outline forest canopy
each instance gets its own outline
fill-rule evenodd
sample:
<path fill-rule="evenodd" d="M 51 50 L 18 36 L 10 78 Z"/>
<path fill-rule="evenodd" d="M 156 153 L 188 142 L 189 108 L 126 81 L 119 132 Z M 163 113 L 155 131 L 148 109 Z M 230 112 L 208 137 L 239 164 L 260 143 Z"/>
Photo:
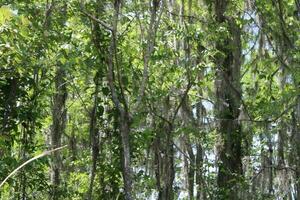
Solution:
<path fill-rule="evenodd" d="M 300 0 L 87 0 L 1 0 L 0 5 L 0 200 L 23 200 L 38 199 L 61 200 L 123 199 L 127 200 L 144 199 L 173 200 L 177 199 L 196 200 L 255 200 L 300 200 Z"/>

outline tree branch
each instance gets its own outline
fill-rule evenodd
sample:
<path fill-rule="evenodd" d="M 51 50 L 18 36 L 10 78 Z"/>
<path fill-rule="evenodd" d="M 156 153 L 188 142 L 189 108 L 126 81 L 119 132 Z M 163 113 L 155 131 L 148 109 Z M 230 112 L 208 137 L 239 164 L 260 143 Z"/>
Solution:
<path fill-rule="evenodd" d="M 1 188 L 7 180 L 15 174 L 22 168 L 32 162 L 42 157 L 49 155 L 54 152 L 57 151 L 61 150 L 62 149 L 67 147 L 67 145 L 63 146 L 50 150 L 46 151 L 45 151 L 41 154 L 34 157 L 28 160 L 18 167 L 12 172 L 1 182 L 0 187 Z"/>
<path fill-rule="evenodd" d="M 113 28 L 105 22 L 102 21 L 96 17 L 92 15 L 86 11 L 85 12 L 85 8 L 82 1 L 81 3 L 81 9 L 80 11 L 86 16 L 92 20 L 98 23 L 102 26 L 107 30 L 111 32 L 113 32 Z"/>

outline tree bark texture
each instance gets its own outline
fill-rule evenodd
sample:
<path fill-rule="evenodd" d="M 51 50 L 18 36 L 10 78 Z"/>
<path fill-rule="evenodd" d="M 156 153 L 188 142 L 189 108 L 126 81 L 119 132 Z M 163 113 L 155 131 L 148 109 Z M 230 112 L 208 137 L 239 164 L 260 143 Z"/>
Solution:
<path fill-rule="evenodd" d="M 67 90 L 65 76 L 66 78 L 66 72 L 63 66 L 57 66 L 55 77 L 55 92 L 53 100 L 52 114 L 53 122 L 51 129 L 51 137 L 50 135 L 51 148 L 56 148 L 61 146 L 61 138 L 64 133 L 66 124 L 66 108 Z M 61 157 L 59 152 L 54 152 L 51 162 L 51 182 L 52 186 L 50 198 L 54 200 L 59 199 L 59 193 L 60 175 L 61 161 Z"/>
<path fill-rule="evenodd" d="M 99 131 L 97 125 L 97 111 L 98 103 L 99 81 L 98 72 L 95 77 L 95 85 L 96 85 L 94 97 L 94 103 L 91 114 L 90 119 L 90 138 L 92 158 L 92 162 L 90 176 L 89 191 L 88 189 L 87 198 L 88 200 L 92 200 L 93 189 L 97 166 L 97 162 L 99 155 Z"/>
<path fill-rule="evenodd" d="M 241 126 L 237 121 L 239 114 L 239 109 L 241 105 L 240 87 L 241 47 L 241 31 L 234 19 L 225 15 L 226 9 L 230 2 L 226 0 L 216 0 L 215 5 L 216 21 L 220 26 L 225 23 L 228 25 L 229 36 L 224 36 L 225 38 L 216 44 L 216 49 L 221 53 L 216 58 L 216 62 L 217 68 L 215 85 L 217 102 L 215 110 L 218 121 L 218 125 L 217 129 L 221 138 L 221 147 L 219 151 L 218 172 L 217 185 L 218 183 L 220 199 L 238 199 L 238 192 L 237 192 L 239 180 L 242 175 L 242 156 L 241 143 L 242 139 L 241 134 Z"/>
<path fill-rule="evenodd" d="M 154 142 L 154 151 L 155 157 L 154 162 L 155 168 L 156 184 L 158 192 L 158 200 L 170 200 L 174 199 L 173 183 L 175 178 L 174 161 L 174 153 L 172 129 L 172 125 L 165 121 L 161 121 L 157 128 L 157 131 Z M 163 106 L 164 114 L 164 118 L 168 120 L 169 114 L 170 107 L 169 102 L 169 97 L 166 97 Z"/>

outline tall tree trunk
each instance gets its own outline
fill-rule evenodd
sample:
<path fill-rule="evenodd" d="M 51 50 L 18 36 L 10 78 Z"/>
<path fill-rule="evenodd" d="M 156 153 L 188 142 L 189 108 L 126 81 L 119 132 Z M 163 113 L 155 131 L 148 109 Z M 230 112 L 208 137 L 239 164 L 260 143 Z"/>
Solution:
<path fill-rule="evenodd" d="M 289 179 L 287 170 L 283 169 L 284 168 L 286 164 L 285 157 L 285 146 L 287 135 L 287 130 L 286 123 L 283 118 L 278 122 L 279 126 L 278 134 L 277 151 L 277 167 L 282 170 L 280 170 L 276 171 L 276 175 L 278 180 L 279 180 L 277 186 L 278 193 L 280 198 L 284 198 L 286 194 L 288 184 L 288 179 Z M 282 92 L 283 93 L 284 93 L 286 81 L 286 77 L 284 67 L 282 66 L 280 77 L 280 88 Z M 283 108 L 285 111 L 286 107 L 284 104 Z"/>
<path fill-rule="evenodd" d="M 132 170 L 130 165 L 131 165 L 130 147 L 129 140 L 130 126 L 130 122 L 128 121 L 129 117 L 130 116 L 126 113 L 122 113 L 120 119 L 120 129 L 122 142 L 123 156 L 123 175 L 125 190 L 125 198 L 126 200 L 130 200 L 133 199 L 132 192 Z"/>
<path fill-rule="evenodd" d="M 192 144 L 190 140 L 190 135 L 185 133 L 183 133 L 181 141 L 184 151 L 185 155 L 184 156 L 184 161 L 186 170 L 186 184 L 188 192 L 188 198 L 190 199 L 194 199 L 194 190 L 195 174 L 196 170 L 201 170 L 196 168 L 196 160 L 195 156 L 193 152 Z M 185 97 L 183 101 L 181 108 L 181 113 L 183 122 L 183 126 L 192 126 L 196 131 L 199 127 L 195 119 L 194 119 L 192 110 L 189 104 L 188 97 Z M 197 147 L 199 147 L 199 144 L 197 144 Z M 202 151 L 201 153 L 201 158 L 202 156 Z"/>
<path fill-rule="evenodd" d="M 95 176 L 96 174 L 97 162 L 99 155 L 99 131 L 97 127 L 97 114 L 98 100 L 99 84 L 99 80 L 98 71 L 95 77 L 95 88 L 94 99 L 94 103 L 91 114 L 90 119 L 90 141 L 91 145 L 92 161 L 91 169 L 90 174 L 89 191 L 88 189 L 87 198 L 88 200 L 92 200 L 93 189 Z"/>
<path fill-rule="evenodd" d="M 50 135 L 51 148 L 55 148 L 61 146 L 61 138 L 64 133 L 65 129 L 66 121 L 66 108 L 67 90 L 65 76 L 66 78 L 66 72 L 63 66 L 57 66 L 55 77 L 55 92 L 53 100 L 52 115 L 53 121 L 51 129 L 51 137 Z M 51 161 L 51 181 L 52 187 L 50 197 L 51 200 L 55 200 L 59 199 L 60 193 L 59 189 L 60 179 L 61 158 L 59 152 L 54 152 Z"/>
<path fill-rule="evenodd" d="M 196 174 L 196 199 L 199 200 L 205 200 L 207 199 L 206 188 L 203 166 L 204 159 L 203 158 L 205 152 L 204 151 L 201 143 L 202 141 L 200 137 L 196 144 L 196 156 L 195 160 Z M 204 123 L 206 115 L 206 110 L 202 103 L 202 99 L 197 100 L 199 101 L 196 105 L 196 124 L 200 130 L 205 130 L 205 125 Z M 202 45 L 202 41 L 198 41 L 197 46 L 197 55 L 196 64 L 200 64 L 203 60 L 203 52 L 204 48 Z M 204 71 L 202 68 L 198 73 L 197 77 L 198 81 L 199 82 L 203 81 L 204 77 Z M 198 94 L 201 98 L 203 96 L 203 89 L 202 87 L 198 87 Z M 204 135 L 202 132 L 201 137 L 204 138 L 206 133 L 204 131 Z M 189 4 L 191 4 L 190 2 L 189 0 Z M 191 15 L 191 11 L 190 14 L 188 15 Z"/>
<path fill-rule="evenodd" d="M 158 200 L 170 200 L 174 199 L 173 183 L 175 178 L 174 161 L 174 153 L 173 142 L 172 125 L 166 121 L 162 121 L 158 126 L 158 128 L 154 143 L 155 162 L 155 166 L 156 184 L 158 192 Z M 169 103 L 169 97 L 167 96 L 163 105 L 164 115 L 164 119 L 168 119 L 170 107 Z"/>
<path fill-rule="evenodd" d="M 203 150 L 201 145 L 199 144 L 197 144 L 196 147 L 196 180 L 197 192 L 196 199 L 199 200 L 205 200 L 206 198 L 205 187 L 204 180 L 205 182 L 203 175 Z"/>
<path fill-rule="evenodd" d="M 274 178 L 273 153 L 273 147 L 272 136 L 269 122 L 266 122 L 263 126 L 263 133 L 260 134 L 261 151 L 260 152 L 261 166 L 261 170 L 259 176 L 260 192 L 261 190 L 262 197 L 266 198 L 270 198 L 273 194 L 274 189 L 273 191 L 274 186 L 273 181 L 274 183 Z"/>
<path fill-rule="evenodd" d="M 130 145 L 129 141 L 130 127 L 130 119 L 131 119 L 127 104 L 125 95 L 123 89 L 124 89 L 122 83 L 120 79 L 120 75 L 119 68 L 120 68 L 117 53 L 117 31 L 121 2 L 120 0 L 115 0 L 114 5 L 114 12 L 113 21 L 112 34 L 109 51 L 110 55 L 108 55 L 108 79 L 109 87 L 111 92 L 112 100 L 114 104 L 119 112 L 119 129 L 121 137 L 122 147 L 122 156 L 123 154 L 122 160 L 123 176 L 125 196 L 125 200 L 133 200 L 132 187 L 132 173 L 131 164 Z M 117 82 L 115 78 L 115 74 L 114 67 L 115 67 L 117 71 L 116 76 L 118 79 L 118 83 L 121 94 L 117 94 L 116 87 Z"/>
<path fill-rule="evenodd" d="M 158 200 L 160 197 L 160 191 L 162 190 L 161 175 L 162 170 L 161 163 L 162 162 L 161 155 L 161 140 L 160 131 L 157 131 L 155 137 L 153 144 L 154 154 L 154 167 L 156 182 L 156 187 L 159 195 L 158 196 Z"/>
<path fill-rule="evenodd" d="M 196 164 L 196 188 L 197 192 L 196 199 L 199 200 L 206 200 L 207 198 L 205 184 L 203 165 L 204 160 L 203 157 L 204 153 L 203 148 L 199 140 L 198 143 L 196 145 L 196 156 L 195 160 Z M 205 114 L 206 113 L 205 108 L 200 101 L 197 105 L 197 111 L 196 109 L 197 117 L 197 121 L 201 130 L 202 127 L 203 129 L 205 128 L 203 122 L 204 122 Z M 202 91 L 200 88 L 199 93 L 201 95 L 202 95 Z M 202 73 L 201 72 L 199 77 L 201 80 L 202 74 Z"/>
<path fill-rule="evenodd" d="M 122 150 L 122 172 L 124 184 L 125 200 L 133 200 L 132 187 L 132 176 L 131 161 L 129 137 L 130 131 L 131 118 L 129 112 L 125 94 L 124 93 L 124 86 L 122 83 L 119 63 L 121 63 L 118 57 L 118 25 L 121 6 L 121 0 L 115 0 L 113 4 L 114 9 L 114 13 L 112 19 L 112 27 L 105 25 L 98 20 L 93 17 L 91 18 L 105 29 L 110 32 L 110 46 L 103 44 L 104 41 L 100 40 L 100 38 L 97 39 L 97 33 L 95 40 L 95 45 L 98 50 L 100 57 L 104 57 L 105 63 L 107 66 L 107 75 L 108 85 L 110 89 L 111 94 L 111 98 L 116 108 L 119 113 L 118 124 L 119 131 L 121 136 Z M 103 6 L 99 0 L 98 2 L 99 6 L 97 11 L 103 10 Z M 90 17 L 92 15 L 86 14 Z M 102 42 L 102 45 L 98 43 Z"/>
<path fill-rule="evenodd" d="M 67 111 L 66 108 L 67 93 L 66 80 L 66 71 L 65 67 L 58 62 L 56 66 L 55 76 L 54 80 L 55 84 L 55 88 L 53 97 L 52 112 L 52 121 L 50 137 L 50 148 L 56 148 L 61 146 L 61 142 L 62 136 L 65 132 Z M 51 189 L 49 199 L 56 200 L 60 199 L 61 193 L 59 189 L 60 181 L 61 163 L 62 165 L 60 153 L 56 151 L 52 155 L 50 165 L 50 173 Z M 50 19 L 54 8 L 54 1 L 53 1 L 47 5 L 47 9 L 45 14 L 44 29 L 46 30 L 49 28 L 51 21 Z M 61 7 L 63 19 L 59 25 L 61 25 L 65 22 L 66 18 L 65 18 L 67 11 L 67 3 L 64 1 Z"/>
<path fill-rule="evenodd" d="M 190 141 L 190 134 L 183 133 L 182 137 L 182 141 L 184 148 L 184 150 L 188 157 L 184 156 L 184 160 L 186 171 L 186 184 L 188 192 L 188 199 L 194 199 L 194 192 L 195 172 L 196 168 L 195 157 L 192 147 L 192 143 Z M 192 126 L 197 130 L 199 127 L 193 116 L 193 113 L 190 105 L 188 95 L 181 101 L 183 102 L 181 107 L 182 113 L 183 122 L 183 126 Z M 181 47 L 184 52 L 184 56 L 186 61 L 184 65 L 185 68 L 190 68 L 196 63 L 191 61 L 191 46 L 190 41 L 188 37 L 184 37 L 182 41 Z M 180 25 L 186 29 L 188 29 L 191 21 L 189 17 L 186 24 L 185 19 L 185 1 L 181 0 L 180 9 Z M 191 9 L 192 5 L 192 1 L 188 0 L 188 7 L 187 11 L 188 15 L 192 16 Z"/>
<path fill-rule="evenodd" d="M 219 189 L 219 198 L 224 199 L 239 199 L 238 184 L 242 174 L 242 156 L 241 143 L 242 139 L 241 134 L 241 126 L 237 121 L 239 114 L 239 109 L 241 106 L 240 72 L 241 62 L 241 31 L 233 18 L 225 16 L 225 14 L 227 7 L 228 1 L 220 0 L 215 0 L 215 6 L 216 20 L 218 24 L 227 23 L 228 27 L 229 36 L 225 37 L 223 41 L 219 41 L 216 45 L 217 50 L 221 52 L 224 56 L 221 55 L 216 58 L 217 71 L 215 85 L 217 102 L 216 103 L 216 116 L 218 120 L 218 125 L 217 129 L 220 134 L 222 146 L 219 153 L 218 170 L 218 175 L 217 182 Z"/>
<path fill-rule="evenodd" d="M 184 139 L 185 147 L 185 151 L 188 153 L 189 159 L 187 163 L 187 181 L 188 195 L 190 200 L 194 199 L 194 191 L 195 171 L 196 167 L 195 156 L 193 152 L 192 145 L 189 138 L 188 137 Z"/>
<path fill-rule="evenodd" d="M 295 109 L 292 115 L 293 119 L 292 121 L 293 125 L 293 131 L 292 136 L 293 134 L 292 140 L 293 150 L 295 153 L 294 163 L 296 167 L 295 177 L 296 193 L 296 199 L 299 199 L 300 195 L 300 95 L 298 95 L 296 100 L 297 102 Z"/>
<path fill-rule="evenodd" d="M 294 159 L 294 163 L 296 167 L 295 177 L 295 181 L 296 189 L 295 199 L 300 199 L 300 95 L 296 95 L 296 104 L 292 114 L 292 131 L 293 129 L 292 136 L 292 144 L 295 157 Z M 295 5 L 297 16 L 296 14 L 296 18 L 299 22 L 300 20 L 300 2 L 299 0 L 295 0 Z M 294 87 L 298 89 L 300 85 L 300 81 L 296 78 L 298 77 L 294 77 Z"/>
<path fill-rule="evenodd" d="M 273 149 L 272 136 L 269 126 L 268 122 L 267 124 L 266 130 L 267 132 L 267 137 L 268 155 L 268 163 L 267 167 L 268 171 L 268 196 L 271 197 L 274 191 L 273 186 L 274 188 L 273 184 L 274 180 L 273 179 L 274 174 L 273 171 Z"/>
<path fill-rule="evenodd" d="M 164 128 L 165 140 L 163 146 L 164 144 L 164 150 L 162 160 L 162 170 L 161 177 L 162 187 L 160 191 L 159 192 L 159 200 L 173 200 L 174 198 L 173 184 L 175 176 L 174 163 L 174 155 L 172 127 L 168 124 L 165 124 Z"/>

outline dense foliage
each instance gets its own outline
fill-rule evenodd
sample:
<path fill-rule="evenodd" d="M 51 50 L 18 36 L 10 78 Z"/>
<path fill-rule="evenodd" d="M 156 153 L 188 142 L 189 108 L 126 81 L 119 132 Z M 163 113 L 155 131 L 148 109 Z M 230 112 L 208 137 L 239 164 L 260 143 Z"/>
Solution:
<path fill-rule="evenodd" d="M 294 200 L 300 198 L 300 0 L 165 0 L 134 1 L 116 0 L 33 0 L 2 0 L 0 6 L 0 199 L 73 199 L 157 199 L 161 200 L 184 199 L 285 199 Z M 8 177 L 19 165 L 37 156 Z"/>

